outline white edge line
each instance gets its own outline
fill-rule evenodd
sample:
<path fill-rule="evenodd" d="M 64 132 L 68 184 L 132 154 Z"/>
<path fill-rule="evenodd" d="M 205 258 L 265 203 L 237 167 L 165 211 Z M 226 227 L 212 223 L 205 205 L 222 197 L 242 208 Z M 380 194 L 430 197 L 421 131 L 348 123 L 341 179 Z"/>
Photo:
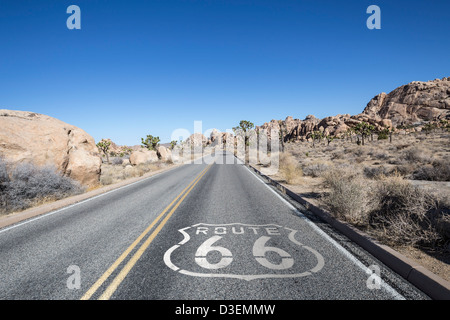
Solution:
<path fill-rule="evenodd" d="M 296 214 L 304 220 L 310 226 L 318 233 L 332 244 L 345 256 L 361 269 L 366 272 L 368 268 L 360 261 L 348 251 L 310 220 L 294 206 L 266 184 L 263 180 L 259 177 L 246 166 L 245 167 L 246 169 L 273 193 L 292 209 L 296 212 Z M 399 293 L 387 283 L 381 279 L 381 285 L 390 293 L 397 299 L 402 300 L 406 298 Z"/>

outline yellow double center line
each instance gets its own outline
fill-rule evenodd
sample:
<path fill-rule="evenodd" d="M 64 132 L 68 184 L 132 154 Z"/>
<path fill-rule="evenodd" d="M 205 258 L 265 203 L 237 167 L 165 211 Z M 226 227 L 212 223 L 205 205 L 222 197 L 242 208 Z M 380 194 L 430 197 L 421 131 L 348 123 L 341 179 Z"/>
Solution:
<path fill-rule="evenodd" d="M 92 286 L 81 298 L 81 300 L 88 300 L 111 275 L 141 241 L 153 228 L 171 207 L 172 208 L 162 221 L 141 246 L 109 285 L 100 297 L 99 300 L 108 300 L 136 263 L 153 240 L 186 197 L 209 169 L 212 165 L 209 165 L 164 209 L 161 213 L 144 231 L 120 256 L 107 270 Z"/>

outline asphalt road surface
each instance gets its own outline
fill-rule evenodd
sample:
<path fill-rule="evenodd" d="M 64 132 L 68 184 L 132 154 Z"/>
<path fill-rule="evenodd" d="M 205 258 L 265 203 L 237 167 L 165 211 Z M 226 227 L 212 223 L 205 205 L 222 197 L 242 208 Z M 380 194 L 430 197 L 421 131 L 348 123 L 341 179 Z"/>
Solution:
<path fill-rule="evenodd" d="M 204 158 L 201 164 L 187 164 L 119 189 L 51 213 L 0 230 L 0 299 L 77 299 L 216 300 L 227 300 L 358 299 L 428 299 L 425 295 L 326 224 L 302 213 L 302 208 L 274 190 L 230 154 L 219 153 Z"/>

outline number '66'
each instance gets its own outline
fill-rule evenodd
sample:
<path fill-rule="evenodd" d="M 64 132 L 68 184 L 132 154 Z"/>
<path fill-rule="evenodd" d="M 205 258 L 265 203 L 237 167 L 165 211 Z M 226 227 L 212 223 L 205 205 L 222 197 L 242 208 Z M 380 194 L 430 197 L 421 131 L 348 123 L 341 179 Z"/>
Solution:
<path fill-rule="evenodd" d="M 275 247 L 266 246 L 266 244 L 271 238 L 267 236 L 262 236 L 256 240 L 253 246 L 252 252 L 255 259 L 261 265 L 270 269 L 281 270 L 287 269 L 293 267 L 294 261 L 290 254 L 282 249 Z M 196 263 L 200 266 L 207 269 L 219 269 L 230 265 L 233 260 L 232 254 L 230 250 L 220 246 L 212 246 L 216 242 L 223 238 L 216 235 L 203 242 L 197 250 L 195 256 Z M 220 253 L 221 257 L 220 261 L 211 264 L 207 259 L 207 254 L 212 251 L 216 251 Z M 278 264 L 271 262 L 265 257 L 267 252 L 274 252 L 281 257 L 281 262 Z"/>

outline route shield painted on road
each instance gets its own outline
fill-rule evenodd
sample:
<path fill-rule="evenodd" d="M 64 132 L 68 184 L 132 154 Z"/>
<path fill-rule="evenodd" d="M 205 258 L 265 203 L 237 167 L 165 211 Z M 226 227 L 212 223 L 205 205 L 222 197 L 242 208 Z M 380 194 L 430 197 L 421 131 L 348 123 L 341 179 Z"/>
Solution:
<path fill-rule="evenodd" d="M 320 271 L 325 263 L 324 259 L 318 251 L 299 242 L 296 237 L 299 231 L 273 224 L 261 225 L 254 225 L 237 223 L 227 224 L 210 224 L 201 223 L 178 230 L 184 236 L 183 240 L 166 251 L 164 258 L 165 264 L 174 271 L 190 276 L 203 277 L 236 278 L 246 280 L 251 280 L 265 278 L 285 278 L 304 277 Z"/>

